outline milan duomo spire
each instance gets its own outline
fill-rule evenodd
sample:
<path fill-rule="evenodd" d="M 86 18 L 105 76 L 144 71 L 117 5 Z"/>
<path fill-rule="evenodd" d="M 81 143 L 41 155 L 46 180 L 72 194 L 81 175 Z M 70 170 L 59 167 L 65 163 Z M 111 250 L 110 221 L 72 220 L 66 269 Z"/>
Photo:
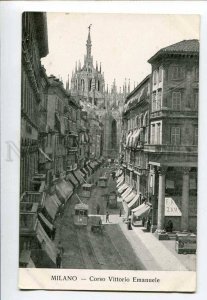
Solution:
<path fill-rule="evenodd" d="M 87 51 L 87 56 L 88 58 L 91 57 L 91 50 L 92 46 L 90 32 L 92 24 L 90 24 L 88 28 L 89 32 L 88 33 L 88 37 L 86 45 Z"/>

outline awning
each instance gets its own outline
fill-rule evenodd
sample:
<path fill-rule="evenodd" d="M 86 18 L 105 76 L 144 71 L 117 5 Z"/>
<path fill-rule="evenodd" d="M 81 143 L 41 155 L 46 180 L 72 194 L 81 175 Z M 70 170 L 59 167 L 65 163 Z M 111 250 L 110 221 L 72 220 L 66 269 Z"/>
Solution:
<path fill-rule="evenodd" d="M 134 198 L 135 198 L 136 194 L 132 191 L 125 197 L 124 201 L 128 203 Z"/>
<path fill-rule="evenodd" d="M 85 183 L 85 181 L 80 171 L 79 170 L 75 170 L 74 173 L 80 184 L 82 184 L 84 181 Z"/>
<path fill-rule="evenodd" d="M 93 162 L 91 162 L 90 161 L 89 166 L 93 171 L 95 168 L 95 166 Z"/>
<path fill-rule="evenodd" d="M 80 173 L 83 178 L 87 177 L 86 176 L 86 174 L 81 170 L 79 170 Z"/>
<path fill-rule="evenodd" d="M 128 203 L 127 204 L 129 208 L 132 208 L 136 203 L 139 199 L 139 195 L 137 194 L 133 199 L 133 200 Z"/>
<path fill-rule="evenodd" d="M 84 168 L 81 169 L 82 171 L 85 175 L 86 176 L 88 176 L 88 171 Z"/>
<path fill-rule="evenodd" d="M 128 185 L 124 183 L 124 184 L 119 187 L 118 192 L 121 193 L 127 189 L 128 187 Z"/>
<path fill-rule="evenodd" d="M 56 184 L 55 189 L 56 187 L 56 192 L 61 201 L 62 201 L 66 202 L 71 196 L 73 193 L 73 187 L 71 183 L 69 182 L 64 181 L 66 180 L 61 180 L 60 182 Z"/>
<path fill-rule="evenodd" d="M 133 188 L 129 187 L 128 188 L 122 195 L 122 198 L 124 201 L 126 197 L 131 193 L 132 189 Z"/>
<path fill-rule="evenodd" d="M 66 175 L 66 180 L 71 182 L 75 187 L 79 185 L 78 181 L 77 181 L 74 176 L 71 172 Z"/>
<path fill-rule="evenodd" d="M 19 263 L 24 264 L 26 264 L 26 266 L 29 262 L 31 258 L 31 250 L 22 250 L 20 254 Z"/>
<path fill-rule="evenodd" d="M 122 178 L 118 181 L 116 186 L 117 188 L 121 186 L 121 183 L 122 185 L 124 181 L 124 177 L 125 176 L 121 177 Z"/>
<path fill-rule="evenodd" d="M 52 161 L 48 155 L 40 148 L 39 147 L 39 151 L 41 155 L 40 158 L 40 163 L 44 163 L 46 161 L 50 161 L 51 162 Z"/>
<path fill-rule="evenodd" d="M 93 170 L 92 171 L 92 167 L 91 169 L 89 165 L 87 165 L 86 167 L 86 171 L 87 170 L 89 174 L 91 174 Z"/>
<path fill-rule="evenodd" d="M 41 213 L 38 214 L 39 217 L 50 230 L 52 231 L 54 226 L 46 219 L 48 218 L 44 218 L 46 217 Z"/>
<path fill-rule="evenodd" d="M 134 139 L 136 135 L 138 129 L 136 129 L 135 131 L 134 129 L 132 136 L 131 136 L 129 141 L 129 145 L 131 148 L 134 144 Z"/>
<path fill-rule="evenodd" d="M 135 136 L 134 135 L 133 147 L 136 148 L 137 146 L 138 141 L 140 137 L 141 131 L 144 129 L 141 128 L 137 130 Z"/>
<path fill-rule="evenodd" d="M 54 262 L 56 262 L 56 251 L 55 246 L 50 239 L 44 229 L 40 223 L 41 222 L 38 222 L 37 229 L 37 238 L 39 241 L 43 250 L 45 250 L 48 255 L 52 260 Z"/>
<path fill-rule="evenodd" d="M 129 143 L 129 138 L 131 137 L 132 133 L 131 131 L 127 136 L 126 143 L 127 147 Z"/>
<path fill-rule="evenodd" d="M 143 122 L 143 127 L 146 127 L 148 122 L 149 111 L 146 111 L 144 115 Z"/>
<path fill-rule="evenodd" d="M 144 202 L 142 205 L 138 206 L 136 211 L 134 211 L 132 210 L 134 216 L 138 217 L 142 217 L 148 215 L 151 209 L 151 206 L 147 205 L 149 204 L 144 204 Z"/>
<path fill-rule="evenodd" d="M 59 207 L 56 201 L 55 197 L 57 197 L 56 194 L 51 195 L 53 196 L 47 195 L 45 202 L 45 207 L 48 213 L 51 217 L 54 220 Z"/>

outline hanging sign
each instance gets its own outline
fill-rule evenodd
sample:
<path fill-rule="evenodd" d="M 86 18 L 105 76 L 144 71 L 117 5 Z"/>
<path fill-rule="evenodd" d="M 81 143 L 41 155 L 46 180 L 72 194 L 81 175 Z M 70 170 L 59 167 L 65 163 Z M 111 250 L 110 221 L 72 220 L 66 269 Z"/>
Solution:
<path fill-rule="evenodd" d="M 182 216 L 182 214 L 179 208 L 176 203 L 173 199 L 174 198 L 169 197 L 167 198 L 165 198 L 165 216 Z"/>

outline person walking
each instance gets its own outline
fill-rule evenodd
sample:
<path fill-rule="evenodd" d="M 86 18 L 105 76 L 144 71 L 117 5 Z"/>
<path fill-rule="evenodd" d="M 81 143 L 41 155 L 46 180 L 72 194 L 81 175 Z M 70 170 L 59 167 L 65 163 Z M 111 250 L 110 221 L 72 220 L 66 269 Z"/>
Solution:
<path fill-rule="evenodd" d="M 96 209 L 98 216 L 100 212 L 100 206 L 101 205 L 97 204 Z"/>
<path fill-rule="evenodd" d="M 119 215 L 120 218 L 122 215 L 122 208 L 120 208 Z"/>
<path fill-rule="evenodd" d="M 62 256 L 64 253 L 64 249 L 61 243 L 61 241 L 59 241 L 57 248 L 58 249 L 58 253 Z"/>
<path fill-rule="evenodd" d="M 57 268 L 61 268 L 61 264 L 62 260 L 60 253 L 58 253 L 56 257 L 56 264 Z"/>
<path fill-rule="evenodd" d="M 106 215 L 106 223 L 109 222 L 109 212 L 107 210 Z"/>

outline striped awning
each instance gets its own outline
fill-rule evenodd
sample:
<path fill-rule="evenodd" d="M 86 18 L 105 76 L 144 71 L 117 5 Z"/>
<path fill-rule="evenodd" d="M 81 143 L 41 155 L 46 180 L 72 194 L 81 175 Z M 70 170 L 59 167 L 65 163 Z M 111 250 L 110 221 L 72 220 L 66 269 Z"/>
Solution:
<path fill-rule="evenodd" d="M 53 223 L 52 225 L 45 216 L 41 213 L 38 214 L 39 217 L 50 230 L 52 231 L 54 226 L 53 227 Z"/>
<path fill-rule="evenodd" d="M 52 194 L 54 195 L 47 195 L 45 202 L 45 208 L 52 219 L 54 220 L 56 215 L 58 211 L 59 205 L 57 204 L 56 197 L 57 197 L 56 194 Z"/>
<path fill-rule="evenodd" d="M 73 193 L 73 187 L 71 183 L 69 182 L 64 181 L 66 180 L 61 180 L 60 182 L 56 184 L 55 189 L 56 187 L 56 192 L 60 200 L 65 202 L 70 198 Z"/>
<path fill-rule="evenodd" d="M 85 181 L 80 171 L 79 170 L 75 170 L 74 173 L 80 184 L 82 184 L 84 181 L 85 183 Z"/>
<path fill-rule="evenodd" d="M 75 187 L 79 185 L 78 181 L 76 179 L 72 173 L 71 172 L 66 175 L 66 180 L 72 183 Z"/>
<path fill-rule="evenodd" d="M 129 203 L 132 199 L 136 197 L 136 194 L 132 191 L 125 197 L 124 201 L 125 199 L 125 202 Z"/>
<path fill-rule="evenodd" d="M 121 193 L 125 191 L 128 187 L 128 185 L 124 183 L 125 184 L 123 184 L 119 187 L 118 192 Z"/>
<path fill-rule="evenodd" d="M 137 201 L 138 203 L 139 197 L 138 193 L 133 199 L 133 200 L 128 203 L 127 204 L 129 208 L 132 208 L 136 203 Z"/>
<path fill-rule="evenodd" d="M 137 217 L 142 217 L 148 215 L 151 209 L 151 206 L 147 204 L 144 203 L 142 204 L 136 208 L 132 210 L 133 215 Z"/>
<path fill-rule="evenodd" d="M 132 189 L 131 187 L 128 187 L 126 191 L 122 194 L 122 198 L 124 201 L 126 197 L 131 193 Z"/>

